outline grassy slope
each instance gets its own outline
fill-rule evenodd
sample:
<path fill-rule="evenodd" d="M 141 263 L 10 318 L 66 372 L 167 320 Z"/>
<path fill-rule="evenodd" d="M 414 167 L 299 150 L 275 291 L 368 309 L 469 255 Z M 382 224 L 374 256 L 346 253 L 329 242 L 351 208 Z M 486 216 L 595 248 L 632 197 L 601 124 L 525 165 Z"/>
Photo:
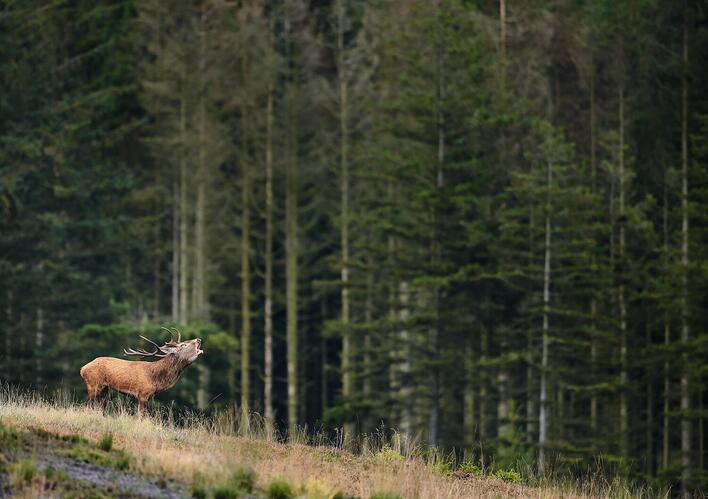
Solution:
<path fill-rule="evenodd" d="M 99 411 L 71 404 L 61 406 L 5 394 L 0 396 L 0 423 L 22 429 L 40 429 L 59 436 L 78 435 L 96 443 L 109 432 L 113 435 L 113 446 L 133 457 L 131 468 L 149 474 L 183 482 L 188 490 L 195 479 L 212 484 L 227 481 L 234 469 L 245 466 L 255 470 L 259 489 L 265 490 L 271 481 L 281 478 L 293 484 L 303 497 L 332 497 L 339 491 L 351 496 L 367 498 L 376 493 L 386 492 L 404 497 L 438 498 L 489 497 L 578 497 L 573 493 L 552 488 L 535 488 L 507 483 L 499 479 L 443 474 L 436 472 L 419 459 L 384 458 L 381 453 L 358 456 L 336 448 L 298 444 L 280 444 L 263 438 L 233 436 L 233 425 L 224 419 L 196 420 L 187 429 L 175 427 L 155 418 L 138 418 L 124 411 L 106 417 Z"/>

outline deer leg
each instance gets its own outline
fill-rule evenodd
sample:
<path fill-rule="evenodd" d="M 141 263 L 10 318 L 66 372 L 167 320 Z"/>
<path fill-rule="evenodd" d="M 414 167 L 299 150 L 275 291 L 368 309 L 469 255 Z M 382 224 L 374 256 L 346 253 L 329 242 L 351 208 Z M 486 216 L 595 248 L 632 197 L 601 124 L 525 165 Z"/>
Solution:
<path fill-rule="evenodd" d="M 139 399 L 138 400 L 138 416 L 141 417 L 145 415 L 146 409 L 147 399 L 141 398 Z"/>
<path fill-rule="evenodd" d="M 104 387 L 96 396 L 94 400 L 97 404 L 102 410 L 105 410 L 108 401 L 109 395 L 109 391 L 108 387 Z"/>

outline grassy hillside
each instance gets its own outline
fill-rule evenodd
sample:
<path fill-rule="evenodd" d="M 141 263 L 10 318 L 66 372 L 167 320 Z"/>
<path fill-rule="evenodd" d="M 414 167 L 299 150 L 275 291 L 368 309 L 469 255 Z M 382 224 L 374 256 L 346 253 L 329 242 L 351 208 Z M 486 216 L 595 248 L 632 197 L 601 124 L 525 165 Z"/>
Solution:
<path fill-rule="evenodd" d="M 546 486 L 523 484 L 515 473 L 486 476 L 471 464 L 452 469 L 449 463 L 402 456 L 390 443 L 365 450 L 358 455 L 330 446 L 299 443 L 278 443 L 262 432 L 249 431 L 247 436 L 239 436 L 235 420 L 226 413 L 210 419 L 195 417 L 179 428 L 168 415 L 139 418 L 120 408 L 107 414 L 76 404 L 42 400 L 6 390 L 0 393 L 0 494 L 28 497 L 136 497 L 177 497 L 186 496 L 224 498 L 240 496 L 282 498 L 297 497 L 328 498 L 341 497 L 383 498 L 546 497 L 633 496 L 631 492 L 616 485 L 599 483 Z"/>

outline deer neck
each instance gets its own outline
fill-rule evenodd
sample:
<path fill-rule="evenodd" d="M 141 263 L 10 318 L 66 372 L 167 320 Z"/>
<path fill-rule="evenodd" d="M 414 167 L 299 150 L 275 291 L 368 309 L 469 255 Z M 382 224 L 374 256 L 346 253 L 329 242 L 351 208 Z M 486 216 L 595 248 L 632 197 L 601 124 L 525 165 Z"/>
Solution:
<path fill-rule="evenodd" d="M 173 386 L 179 378 L 182 372 L 189 364 L 189 363 L 179 358 L 175 354 L 171 354 L 166 357 L 156 362 L 151 363 L 152 378 L 157 391 L 165 390 Z"/>

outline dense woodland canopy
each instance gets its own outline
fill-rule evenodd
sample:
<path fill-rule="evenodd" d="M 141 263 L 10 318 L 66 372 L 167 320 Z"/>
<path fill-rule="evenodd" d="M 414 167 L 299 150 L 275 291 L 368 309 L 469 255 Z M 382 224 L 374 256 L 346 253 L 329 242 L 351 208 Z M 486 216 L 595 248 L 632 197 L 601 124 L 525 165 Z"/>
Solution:
<path fill-rule="evenodd" d="M 346 437 L 397 427 L 406 441 L 423 442 L 500 467 L 532 462 L 540 471 L 602 469 L 690 492 L 708 488 L 706 457 L 708 384 L 708 8 L 697 0 L 240 0 L 21 1 L 0 3 L 0 373 L 4 381 L 21 386 L 84 392 L 77 369 L 95 355 L 120 355 L 124 346 L 140 346 L 138 332 L 159 337 L 162 324 L 205 338 L 205 354 L 161 400 L 209 412 L 225 405 L 262 414 L 286 432 L 301 424 L 330 431 L 343 426 Z"/>

